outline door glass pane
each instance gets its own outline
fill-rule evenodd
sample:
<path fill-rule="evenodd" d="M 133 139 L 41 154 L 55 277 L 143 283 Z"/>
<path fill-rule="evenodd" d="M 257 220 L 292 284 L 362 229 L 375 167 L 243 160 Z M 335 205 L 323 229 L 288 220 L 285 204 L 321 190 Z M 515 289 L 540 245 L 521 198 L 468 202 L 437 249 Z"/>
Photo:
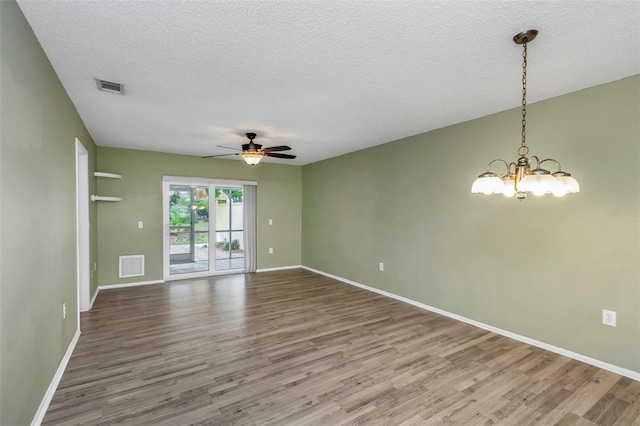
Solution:
<path fill-rule="evenodd" d="M 208 187 L 193 185 L 170 185 L 169 208 L 170 240 L 170 275 L 205 271 L 209 270 L 209 256 L 208 241 L 209 237 L 208 218 Z"/>
<path fill-rule="evenodd" d="M 242 187 L 216 187 L 216 270 L 243 269 L 244 265 L 243 236 L 243 220 Z"/>

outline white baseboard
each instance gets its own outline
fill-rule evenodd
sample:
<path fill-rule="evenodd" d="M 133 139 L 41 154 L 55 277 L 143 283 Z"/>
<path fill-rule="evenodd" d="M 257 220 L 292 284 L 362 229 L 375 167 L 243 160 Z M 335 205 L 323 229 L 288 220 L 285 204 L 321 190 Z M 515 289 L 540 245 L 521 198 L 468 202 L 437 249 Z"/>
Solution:
<path fill-rule="evenodd" d="M 31 426 L 39 426 L 42 422 L 59 383 L 65 370 L 71 356 L 77 343 L 81 333 L 79 329 L 78 329 L 73 337 L 63 358 L 46 392 L 34 417 L 31 423 Z"/>
<path fill-rule="evenodd" d="M 99 286 L 97 291 L 119 288 L 132 287 L 139 286 L 165 283 L 165 281 L 163 280 L 152 280 L 154 281 L 135 282 L 118 284 L 108 285 Z"/>
<path fill-rule="evenodd" d="M 505 330 L 456 314 L 400 296 L 372 287 L 315 269 L 303 265 L 302 268 L 328 277 L 347 284 L 351 285 L 406 303 L 477 327 L 531 345 L 601 368 L 640 382 L 640 373 L 632 370 L 621 367 L 599 360 L 578 353 Z"/>
<path fill-rule="evenodd" d="M 257 269 L 256 271 L 257 273 L 283 270 L 296 269 L 303 268 L 302 265 L 289 265 L 291 266 L 275 267 L 271 268 Z"/>
<path fill-rule="evenodd" d="M 95 301 L 100 290 L 100 288 L 98 287 L 95 292 L 90 302 L 90 305 L 88 310 L 91 310 Z"/>

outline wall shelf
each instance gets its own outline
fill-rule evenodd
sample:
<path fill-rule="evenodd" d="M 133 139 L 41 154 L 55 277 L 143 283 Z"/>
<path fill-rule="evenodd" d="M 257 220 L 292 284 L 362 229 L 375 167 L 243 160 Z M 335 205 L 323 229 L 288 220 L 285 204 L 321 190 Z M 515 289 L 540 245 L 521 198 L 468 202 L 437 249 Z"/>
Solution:
<path fill-rule="evenodd" d="M 105 196 L 91 195 L 91 201 L 102 201 L 117 202 L 122 201 L 122 198 L 120 197 L 109 197 Z"/>
<path fill-rule="evenodd" d="M 119 174 L 110 173 L 100 172 L 94 172 L 94 176 L 96 177 L 109 178 L 116 179 L 120 179 L 123 177 Z"/>
<path fill-rule="evenodd" d="M 91 201 L 98 201 L 117 202 L 122 201 L 122 197 L 112 197 L 95 195 L 91 195 Z M 113 173 L 99 172 L 94 172 L 94 176 L 98 178 L 121 179 L 123 175 Z"/>

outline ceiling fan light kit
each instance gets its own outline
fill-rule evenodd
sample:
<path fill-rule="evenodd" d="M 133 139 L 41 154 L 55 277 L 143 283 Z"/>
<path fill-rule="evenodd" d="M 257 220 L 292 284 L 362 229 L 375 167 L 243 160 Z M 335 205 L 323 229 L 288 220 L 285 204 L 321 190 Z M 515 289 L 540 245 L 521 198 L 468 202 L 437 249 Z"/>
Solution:
<path fill-rule="evenodd" d="M 253 166 L 258 164 L 262 159 L 264 155 L 258 152 L 246 152 L 242 154 L 241 155 L 241 156 L 246 163 L 247 164 Z"/>
<path fill-rule="evenodd" d="M 526 87 L 527 65 L 527 46 L 529 42 L 533 41 L 538 34 L 538 30 L 530 30 L 513 36 L 514 43 L 523 45 L 522 104 L 522 140 L 518 152 L 519 158 L 514 162 L 510 162 L 500 159 L 493 160 L 488 164 L 485 172 L 479 175 L 472 185 L 471 193 L 481 193 L 486 195 L 495 194 L 502 194 L 507 197 L 515 197 L 519 199 L 525 199 L 528 193 L 538 196 L 552 194 L 560 197 L 570 193 L 579 193 L 579 185 L 576 179 L 572 177 L 570 173 L 561 170 L 561 165 L 557 160 L 549 158 L 541 160 L 536 156 L 527 157 L 529 150 L 526 144 Z M 500 176 L 490 171 L 491 165 L 498 163 L 506 165 L 506 172 Z M 542 168 L 542 164 L 547 162 L 555 164 L 558 170 L 554 173 Z M 533 160 L 535 160 L 535 168 L 532 167 Z"/>
<path fill-rule="evenodd" d="M 295 155 L 277 153 L 277 151 L 284 151 L 291 150 L 290 146 L 284 146 L 286 145 L 263 148 L 261 144 L 254 143 L 254 139 L 257 137 L 256 133 L 248 132 L 246 135 L 250 142 L 242 145 L 242 149 L 240 153 L 205 156 L 201 158 L 221 157 L 225 156 L 238 155 L 242 157 L 246 164 L 253 166 L 259 164 L 263 157 L 270 157 L 286 159 L 296 159 Z M 236 149 L 222 146 L 218 146 L 227 149 Z"/>

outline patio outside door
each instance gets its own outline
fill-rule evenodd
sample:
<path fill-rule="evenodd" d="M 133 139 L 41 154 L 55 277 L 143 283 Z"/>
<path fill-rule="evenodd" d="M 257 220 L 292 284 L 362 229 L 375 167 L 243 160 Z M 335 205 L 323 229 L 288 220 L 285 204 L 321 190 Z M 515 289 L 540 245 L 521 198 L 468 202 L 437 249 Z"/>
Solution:
<path fill-rule="evenodd" d="M 222 273 L 244 271 L 243 189 L 242 185 L 219 184 L 210 182 L 199 182 L 195 177 L 193 182 L 185 181 L 185 177 L 177 181 L 163 181 L 164 207 L 164 273 L 165 279 L 195 278 Z"/>

